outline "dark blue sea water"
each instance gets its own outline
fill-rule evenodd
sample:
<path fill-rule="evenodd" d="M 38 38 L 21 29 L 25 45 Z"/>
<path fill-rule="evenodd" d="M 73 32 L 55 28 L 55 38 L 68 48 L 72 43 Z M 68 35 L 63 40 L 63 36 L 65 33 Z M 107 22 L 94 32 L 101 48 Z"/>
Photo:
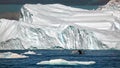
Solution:
<path fill-rule="evenodd" d="M 0 68 L 120 68 L 120 51 L 118 50 L 83 50 L 83 54 L 74 54 L 70 53 L 73 51 L 71 50 L 35 50 L 33 51 L 37 53 L 38 54 L 42 54 L 40 55 L 26 55 L 30 57 L 29 58 L 13 59 L 0 59 Z M 39 65 L 35 64 L 41 61 L 46 61 L 51 59 L 64 59 L 70 61 L 95 61 L 96 63 L 92 65 L 47 65 L 41 64 L 43 65 Z M 18 53 L 20 54 L 25 52 L 28 50 L 11 50 L 13 51 L 5 50 L 3 51 L 2 49 L 0 52 L 9 52 L 7 51 L 11 52 Z"/>
<path fill-rule="evenodd" d="M 44 4 L 57 4 L 55 3 L 60 4 L 61 4 L 70 6 L 79 8 L 90 9 L 95 9 L 99 6 L 101 5 L 105 5 L 109 0 L 0 0 L 0 12 L 16 12 L 20 11 L 20 8 L 25 4 L 39 4 L 37 3 Z"/>
<path fill-rule="evenodd" d="M 21 6 L 22 8 L 23 4 L 0 4 L 0 13 L 13 12 L 20 12 Z M 68 5 L 75 8 L 81 8 L 91 10 L 99 8 L 98 7 L 98 5 Z"/>
<path fill-rule="evenodd" d="M 0 13 L 11 12 L 19 12 L 21 8 L 23 5 L 11 4 L 0 4 Z"/>
<path fill-rule="evenodd" d="M 106 4 L 109 0 L 0 0 L 0 4 L 27 4 L 25 3 L 36 4 L 37 3 L 46 4 L 59 3 L 67 5 L 102 5 Z"/>
<path fill-rule="evenodd" d="M 25 4 L 38 4 L 36 3 L 45 4 L 57 4 L 55 3 L 60 4 L 61 4 L 70 6 L 79 8 L 90 9 L 95 9 L 99 6 L 101 5 L 105 5 L 109 0 L 0 0 L 0 12 L 16 12 L 20 11 L 20 8 Z"/>

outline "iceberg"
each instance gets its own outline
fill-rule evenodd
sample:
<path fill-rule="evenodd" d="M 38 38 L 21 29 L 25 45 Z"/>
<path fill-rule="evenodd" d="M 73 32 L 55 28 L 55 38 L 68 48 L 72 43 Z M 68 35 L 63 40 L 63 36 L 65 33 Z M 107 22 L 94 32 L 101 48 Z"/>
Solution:
<path fill-rule="evenodd" d="M 69 61 L 62 59 L 52 59 L 54 60 L 44 61 L 38 62 L 37 65 L 43 65 L 41 64 L 48 65 L 91 65 L 97 63 L 94 61 Z"/>
<path fill-rule="evenodd" d="M 101 7 L 97 9 L 101 10 L 114 10 L 112 11 L 116 10 L 120 10 L 120 0 L 110 0 L 106 5 L 102 6 L 99 6 Z"/>
<path fill-rule="evenodd" d="M 3 19 L 0 19 L 0 49 L 54 49 L 60 47 L 58 48 L 65 49 L 90 49 L 94 50 L 107 49 L 120 49 L 120 11 L 117 3 L 113 2 L 114 3 L 115 3 L 117 9 L 107 8 L 103 8 L 106 7 L 111 4 L 108 4 L 103 7 L 101 7 L 96 10 L 89 10 L 77 8 L 75 8 L 59 4 L 44 4 L 46 5 L 40 4 L 25 4 L 21 9 L 21 16 L 19 20 L 19 21 Z"/>
<path fill-rule="evenodd" d="M 22 54 L 37 54 L 33 51 L 28 51 L 24 53 Z"/>
<path fill-rule="evenodd" d="M 0 58 L 27 58 L 29 56 L 21 55 L 16 53 L 8 52 L 2 52 L 4 53 L 0 53 Z"/>

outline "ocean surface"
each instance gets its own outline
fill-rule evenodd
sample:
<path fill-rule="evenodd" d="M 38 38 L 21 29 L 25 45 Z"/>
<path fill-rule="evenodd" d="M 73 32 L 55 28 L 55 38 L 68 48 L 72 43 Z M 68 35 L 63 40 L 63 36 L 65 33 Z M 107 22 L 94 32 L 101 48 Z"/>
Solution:
<path fill-rule="evenodd" d="M 30 57 L 26 58 L 12 59 L 0 59 L 0 68 L 120 68 L 120 50 L 83 50 L 83 54 L 76 54 L 78 53 L 74 54 L 72 52 L 72 50 L 32 50 L 37 53 L 33 55 L 25 55 Z M 65 63 L 61 61 L 60 64 L 56 65 L 58 64 L 51 64 L 53 65 L 47 64 L 43 64 L 37 65 L 37 63 L 43 61 L 48 61 L 53 59 L 63 59 L 69 61 L 81 61 L 79 62 L 83 61 L 81 62 L 86 61 L 93 61 L 97 63 L 88 65 L 80 64 L 75 65 L 69 64 L 63 64 Z M 24 54 L 22 53 L 29 51 L 27 50 L 0 50 L 0 54 L 2 52 L 11 52 L 20 54 Z"/>

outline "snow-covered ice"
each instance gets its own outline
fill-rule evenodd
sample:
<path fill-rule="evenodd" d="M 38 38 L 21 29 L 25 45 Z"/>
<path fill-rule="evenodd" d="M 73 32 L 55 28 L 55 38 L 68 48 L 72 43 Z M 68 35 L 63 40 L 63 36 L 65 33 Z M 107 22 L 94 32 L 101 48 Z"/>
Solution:
<path fill-rule="evenodd" d="M 2 52 L 4 53 L 0 53 L 0 58 L 27 58 L 28 56 L 23 55 L 15 53 L 9 52 Z"/>
<path fill-rule="evenodd" d="M 119 1 L 117 4 L 114 0 L 113 2 L 110 1 L 109 3 L 104 6 L 102 6 L 96 10 L 89 10 L 77 8 L 75 8 L 59 4 L 48 4 L 44 5 L 40 4 L 25 4 L 21 9 L 21 16 L 19 21 L 10 20 L 4 19 L 0 19 L 0 49 L 51 49 L 57 47 L 59 47 L 65 49 L 90 49 L 94 50 L 105 49 L 120 49 L 120 12 Z"/>
<path fill-rule="evenodd" d="M 37 63 L 37 65 L 45 64 L 48 65 L 91 65 L 97 63 L 94 61 L 69 61 L 62 59 L 51 59 L 53 60 L 46 61 L 42 61 Z"/>
<path fill-rule="evenodd" d="M 37 54 L 33 51 L 28 51 L 23 54 Z"/>

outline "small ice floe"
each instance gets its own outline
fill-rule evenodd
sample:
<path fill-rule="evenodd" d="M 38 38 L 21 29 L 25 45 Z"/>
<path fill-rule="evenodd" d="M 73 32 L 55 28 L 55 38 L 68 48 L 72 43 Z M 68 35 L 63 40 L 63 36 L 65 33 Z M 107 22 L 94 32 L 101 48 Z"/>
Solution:
<path fill-rule="evenodd" d="M 37 65 L 45 64 L 48 65 L 91 65 L 97 63 L 94 61 L 69 61 L 62 59 L 52 59 L 54 60 L 44 61 L 38 62 Z"/>
<path fill-rule="evenodd" d="M 27 51 L 29 52 L 25 52 L 24 54 L 37 54 L 33 51 Z"/>
<path fill-rule="evenodd" d="M 2 52 L 4 53 L 0 53 L 0 58 L 27 58 L 28 56 L 23 55 L 15 53 L 9 52 Z"/>

